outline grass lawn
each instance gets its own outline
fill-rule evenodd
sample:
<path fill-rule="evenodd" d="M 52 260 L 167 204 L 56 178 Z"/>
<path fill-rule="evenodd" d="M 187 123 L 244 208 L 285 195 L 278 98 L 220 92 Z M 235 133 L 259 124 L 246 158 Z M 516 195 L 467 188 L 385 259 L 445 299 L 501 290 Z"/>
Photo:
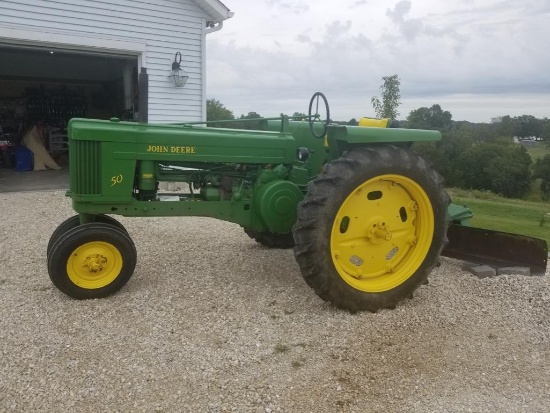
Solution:
<path fill-rule="evenodd" d="M 550 213 L 550 202 L 531 202 L 500 197 L 489 192 L 463 190 L 449 187 L 448 192 L 455 204 L 466 206 L 473 212 L 474 216 L 471 221 L 471 225 L 475 227 L 512 233 L 530 236 L 543 239 L 550 245 L 550 217 L 544 218 L 545 214 Z M 534 161 L 550 153 L 550 149 L 546 142 L 538 142 L 534 145 L 526 148 L 531 157 Z M 541 184 L 535 182 L 534 188 Z"/>
<path fill-rule="evenodd" d="M 526 148 L 533 161 L 533 163 L 537 159 L 541 158 L 548 154 L 550 154 L 550 148 L 549 148 L 547 143 L 545 142 L 536 142 L 534 146 Z"/>
<path fill-rule="evenodd" d="M 453 203 L 466 206 L 475 214 L 471 221 L 471 225 L 476 227 L 525 235 L 545 239 L 550 246 L 550 218 L 546 218 L 541 227 L 541 221 L 546 213 L 550 213 L 550 203 L 542 203 L 514 200 L 494 196 L 490 199 L 479 199 L 461 194 L 453 194 L 453 190 L 449 190 Z"/>

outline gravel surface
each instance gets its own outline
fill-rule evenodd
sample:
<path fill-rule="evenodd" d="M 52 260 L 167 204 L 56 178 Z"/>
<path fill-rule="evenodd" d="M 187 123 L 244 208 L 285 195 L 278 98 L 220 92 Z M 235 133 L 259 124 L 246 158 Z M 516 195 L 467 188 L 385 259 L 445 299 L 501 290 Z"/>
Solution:
<path fill-rule="evenodd" d="M 74 301 L 53 288 L 46 271 L 46 245 L 55 227 L 73 213 L 64 192 L 0 193 L 3 220 L 0 225 L 0 412 L 280 412 L 550 412 L 550 277 L 501 276 L 482 280 L 460 270 L 460 262 L 446 259 L 412 300 L 405 301 L 394 310 L 355 314 L 333 308 L 318 298 L 302 280 L 290 250 L 268 250 L 248 238 L 239 226 L 205 218 L 119 218 L 132 236 L 138 251 L 138 263 L 134 276 L 121 292 L 104 300 Z"/>

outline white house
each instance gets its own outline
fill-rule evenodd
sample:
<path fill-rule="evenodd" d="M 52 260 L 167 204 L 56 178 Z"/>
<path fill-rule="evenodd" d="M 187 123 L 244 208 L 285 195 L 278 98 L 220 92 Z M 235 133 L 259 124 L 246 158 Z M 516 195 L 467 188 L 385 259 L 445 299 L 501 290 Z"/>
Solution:
<path fill-rule="evenodd" d="M 60 126 L 66 117 L 81 116 L 96 118 L 122 117 L 134 119 L 137 108 L 137 74 L 141 68 L 146 68 L 149 76 L 148 111 L 149 122 L 168 122 L 199 121 L 205 119 L 205 36 L 222 28 L 223 22 L 234 15 L 221 1 L 215 0 L 3 0 L 0 3 L 0 124 L 10 125 L 13 120 L 28 115 L 31 121 L 41 121 Z M 181 55 L 181 67 L 189 77 L 184 87 L 176 87 L 170 76 L 174 59 L 178 51 Z"/>

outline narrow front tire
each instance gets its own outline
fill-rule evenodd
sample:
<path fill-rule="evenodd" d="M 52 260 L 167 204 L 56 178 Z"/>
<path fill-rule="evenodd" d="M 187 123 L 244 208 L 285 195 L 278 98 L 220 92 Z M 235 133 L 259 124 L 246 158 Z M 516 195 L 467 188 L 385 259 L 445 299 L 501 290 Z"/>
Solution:
<path fill-rule="evenodd" d="M 52 247 L 57 240 L 63 235 L 70 230 L 80 225 L 80 215 L 75 215 L 70 217 L 63 222 L 55 229 L 50 238 L 47 247 L 47 257 L 49 257 Z M 109 224 L 114 226 L 122 230 L 127 233 L 127 231 L 123 225 L 118 221 L 114 218 L 107 215 L 100 214 L 95 216 L 95 222 L 100 223 Z"/>
<path fill-rule="evenodd" d="M 77 299 L 90 299 L 106 297 L 118 291 L 128 282 L 134 271 L 137 259 L 137 253 L 134 243 L 126 232 L 110 224 L 96 223 L 88 223 L 69 229 L 53 244 L 48 260 L 48 270 L 51 281 L 60 290 L 71 297 Z"/>

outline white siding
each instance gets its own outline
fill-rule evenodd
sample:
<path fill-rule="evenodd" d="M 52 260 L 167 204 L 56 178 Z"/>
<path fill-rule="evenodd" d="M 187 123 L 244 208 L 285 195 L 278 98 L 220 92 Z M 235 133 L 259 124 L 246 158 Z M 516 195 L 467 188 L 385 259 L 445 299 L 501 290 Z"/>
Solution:
<path fill-rule="evenodd" d="M 50 33 L 65 35 L 69 38 L 72 34 L 76 45 L 80 36 L 108 41 L 122 41 L 145 44 L 146 60 L 145 65 L 149 74 L 149 122 L 177 122 L 202 120 L 204 99 L 203 92 L 203 31 L 208 15 L 191 0 L 113 0 L 109 1 L 77 0 L 0 0 L 0 27 L 43 32 L 45 40 Z M 184 88 L 175 88 L 170 82 L 169 76 L 174 55 L 179 50 L 182 54 L 182 66 L 189 75 L 189 80 Z"/>

